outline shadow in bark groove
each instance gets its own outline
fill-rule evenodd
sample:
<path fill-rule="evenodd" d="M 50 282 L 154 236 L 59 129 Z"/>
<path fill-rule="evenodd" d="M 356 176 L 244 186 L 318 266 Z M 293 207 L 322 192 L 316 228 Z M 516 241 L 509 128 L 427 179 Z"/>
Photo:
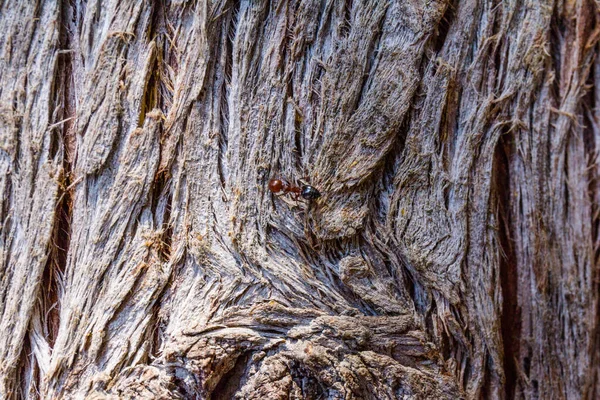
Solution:
<path fill-rule="evenodd" d="M 218 400 L 227 400 L 234 399 L 234 396 L 243 385 L 246 378 L 246 371 L 248 367 L 252 352 L 245 352 L 238 357 L 233 368 L 224 375 L 216 386 L 212 392 L 211 399 Z"/>
<path fill-rule="evenodd" d="M 518 373 L 516 363 L 520 353 L 521 329 L 521 313 L 518 301 L 518 275 L 516 255 L 512 243 L 511 234 L 512 228 L 510 210 L 510 180 L 509 159 L 513 153 L 513 136 L 505 134 L 500 137 L 495 151 L 492 190 L 496 192 L 496 205 L 497 221 L 499 222 L 498 237 L 500 248 L 499 269 L 503 299 L 501 325 L 504 358 L 505 388 L 506 399 L 514 398 Z"/>
<path fill-rule="evenodd" d="M 60 178 L 58 200 L 54 217 L 52 238 L 50 244 L 48 261 L 44 270 L 40 295 L 42 308 L 40 312 L 43 320 L 46 337 L 50 346 L 54 344 L 60 321 L 60 308 L 59 304 L 62 281 L 62 275 L 65 271 L 70 242 L 73 207 L 73 186 L 78 184 L 73 175 L 73 164 L 76 157 L 75 119 L 76 113 L 76 103 L 73 85 L 72 40 L 73 32 L 70 17 L 74 10 L 71 6 L 65 6 L 61 11 L 61 17 L 65 22 L 60 23 L 60 48 L 63 49 L 59 55 L 56 79 L 56 99 L 53 105 L 55 117 L 60 120 L 54 130 L 54 142 L 50 152 L 62 158 L 62 172 Z"/>
<path fill-rule="evenodd" d="M 442 49 L 446 41 L 447 36 L 450 29 L 454 21 L 456 14 L 456 9 L 458 5 L 458 0 L 452 0 L 447 6 L 445 11 L 435 31 L 435 35 L 432 39 L 432 49 L 434 53 L 438 54 Z"/>

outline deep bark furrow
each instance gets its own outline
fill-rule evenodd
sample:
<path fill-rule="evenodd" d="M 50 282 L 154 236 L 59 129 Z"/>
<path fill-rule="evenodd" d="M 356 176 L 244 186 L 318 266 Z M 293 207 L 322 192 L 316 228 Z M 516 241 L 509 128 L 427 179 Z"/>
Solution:
<path fill-rule="evenodd" d="M 25 349 L 35 350 L 33 342 L 25 345 L 27 332 L 34 320 L 33 314 L 39 298 L 39 291 L 52 237 L 52 231 L 61 174 L 63 152 L 54 150 L 57 130 L 51 127 L 61 112 L 55 113 L 57 52 L 59 48 L 59 33 L 60 9 L 55 2 L 3 3 L 0 7 L 0 24 L 3 28 L 3 35 L 0 41 L 0 108 L 2 116 L 0 120 L 0 165 L 2 176 L 2 202 L 0 254 L 1 293 L 0 308 L 0 328 L 3 333 L 0 343 L 0 397 L 13 398 L 34 385 L 38 371 L 32 356 L 24 353 Z M 19 365 L 25 365 L 24 369 L 19 370 Z"/>
<path fill-rule="evenodd" d="M 505 376 L 505 385 L 504 390 L 506 399 L 515 398 L 515 392 L 519 373 L 519 369 L 516 364 L 520 353 L 521 331 L 521 312 L 518 302 L 518 275 L 515 251 L 513 244 L 514 227 L 511 223 L 511 210 L 510 206 L 511 182 L 509 167 L 511 158 L 515 156 L 512 135 L 505 133 L 497 146 L 494 164 L 494 190 L 497 201 L 495 205 L 497 216 L 500 253 L 498 277 L 501 281 L 502 295 L 502 315 L 501 324 L 503 349 L 503 368 Z"/>

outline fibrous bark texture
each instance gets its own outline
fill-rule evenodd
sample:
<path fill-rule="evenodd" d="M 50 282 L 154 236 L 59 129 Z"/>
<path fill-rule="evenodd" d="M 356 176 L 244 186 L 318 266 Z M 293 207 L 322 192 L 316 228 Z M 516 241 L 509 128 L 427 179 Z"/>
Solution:
<path fill-rule="evenodd" d="M 592 0 L 345 0 L 49 1 L 0 0 L 0 397 L 7 399 L 134 398 L 163 399 L 600 399 L 600 59 L 600 3 Z M 273 176 L 298 184 L 301 177 L 322 192 L 318 200 L 307 202 L 271 195 L 266 186 Z"/>

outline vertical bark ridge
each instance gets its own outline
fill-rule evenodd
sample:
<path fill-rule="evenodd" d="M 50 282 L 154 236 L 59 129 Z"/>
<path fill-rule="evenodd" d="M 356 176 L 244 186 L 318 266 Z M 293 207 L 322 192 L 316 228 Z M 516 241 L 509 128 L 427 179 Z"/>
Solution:
<path fill-rule="evenodd" d="M 80 394 L 82 389 L 69 383 L 69 375 L 76 370 L 81 380 L 93 385 L 102 385 L 103 378 L 94 376 L 94 371 L 88 368 L 91 363 L 106 373 L 144 359 L 149 347 L 143 344 L 150 334 L 149 323 L 153 302 L 166 281 L 153 240 L 150 187 L 158 161 L 158 140 L 162 118 L 159 111 L 147 109 L 157 106 L 156 90 L 152 78 L 156 61 L 156 44 L 152 41 L 142 44 L 135 43 L 135 38 L 144 38 L 152 19 L 152 9 L 115 3 L 97 10 L 93 3 L 81 13 L 74 34 L 76 51 L 89 50 L 78 58 L 84 62 L 77 65 L 75 86 L 81 101 L 76 120 L 77 136 L 80 146 L 73 170 L 82 182 L 74 188 L 71 245 L 74 251 L 70 253 L 65 270 L 65 289 L 61 299 L 60 323 L 48 368 L 43 379 L 42 393 L 49 397 Z M 131 353 L 123 352 L 118 338 L 125 338 L 136 351 Z M 101 18 L 96 31 L 92 21 Z M 79 29 L 87 30 L 88 36 L 82 35 Z M 131 18 L 113 18 L 124 14 Z M 152 289 L 147 291 L 141 289 L 147 286 Z M 140 127 L 140 115 L 144 121 Z M 91 214 L 88 207 L 95 208 Z M 132 320 L 138 323 L 125 324 Z"/>
<path fill-rule="evenodd" d="M 593 310 L 588 306 L 596 297 L 590 279 L 592 261 L 589 255 L 591 231 L 588 222 L 592 204 L 582 196 L 581 187 L 587 179 L 581 169 L 586 155 L 583 144 L 581 116 L 585 89 L 581 79 L 588 74 L 592 52 L 586 43 L 597 41 L 597 22 L 592 3 L 583 1 L 564 5 L 557 5 L 545 19 L 551 18 L 558 30 L 537 40 L 539 48 L 548 48 L 552 57 L 527 57 L 525 61 L 532 62 L 542 79 L 537 98 L 517 105 L 523 112 L 523 123 L 516 132 L 517 156 L 511 161 L 510 168 L 514 200 L 511 213 L 514 215 L 518 281 L 518 301 L 522 311 L 522 339 L 518 361 L 519 378 L 517 397 L 529 398 L 566 397 L 579 393 L 593 370 L 598 368 L 586 354 L 591 338 L 588 324 L 583 322 L 592 318 Z M 560 375 L 565 379 L 559 381 L 555 377 Z M 580 16 L 576 19 L 570 18 L 575 14 Z"/>
<path fill-rule="evenodd" d="M 53 126 L 60 118 L 54 107 L 60 36 L 60 8 L 53 2 L 37 1 L 19 4 L 5 2 L 0 5 L 0 24 L 4 31 L 0 44 L 0 116 L 0 203 L 0 260 L 2 278 L 0 284 L 0 328 L 4 333 L 0 341 L 0 396 L 9 399 L 18 397 L 35 378 L 33 358 L 23 352 L 32 348 L 33 344 L 25 345 L 26 337 L 39 296 L 39 292 L 52 238 L 52 232 L 62 166 L 63 153 L 55 147 L 61 141 L 57 136 L 61 125 Z M 19 369 L 19 364 L 29 364 L 31 373 Z"/>
<path fill-rule="evenodd" d="M 592 137 L 590 145 L 594 149 L 590 156 L 590 163 L 595 167 L 590 169 L 593 179 L 590 179 L 590 191 L 592 199 L 592 220 L 594 235 L 594 255 L 596 294 L 600 289 L 600 206 L 600 161 L 600 110 L 598 106 L 600 103 L 600 58 L 596 56 L 591 75 L 593 82 L 593 91 L 589 94 L 593 99 L 588 116 L 590 124 L 588 132 Z M 596 338 L 591 344 L 591 348 L 590 353 L 592 358 L 591 362 L 593 371 L 590 378 L 589 387 L 586 391 L 586 398 L 592 398 L 600 396 L 600 295 L 595 300 L 595 319 L 592 337 Z M 600 44 L 596 44 L 597 50 L 600 50 Z"/>
<path fill-rule="evenodd" d="M 24 371 L 24 376 L 39 368 L 25 392 L 37 396 L 42 385 L 40 380 L 48 371 L 51 358 L 52 348 L 57 337 L 60 324 L 60 311 L 62 296 L 64 292 L 64 274 L 66 269 L 72 232 L 71 227 L 73 208 L 73 190 L 80 180 L 74 175 L 73 170 L 77 150 L 75 132 L 76 102 L 75 98 L 73 66 L 73 21 L 75 17 L 73 8 L 62 6 L 60 12 L 60 44 L 57 52 L 58 62 L 55 80 L 53 112 L 53 118 L 58 121 L 51 126 L 59 132 L 50 154 L 62 154 L 62 170 L 58 178 L 59 188 L 51 240 L 48 246 L 48 256 L 38 298 L 38 304 L 33 315 L 29 332 L 29 340 L 36 363 L 31 371 Z"/>

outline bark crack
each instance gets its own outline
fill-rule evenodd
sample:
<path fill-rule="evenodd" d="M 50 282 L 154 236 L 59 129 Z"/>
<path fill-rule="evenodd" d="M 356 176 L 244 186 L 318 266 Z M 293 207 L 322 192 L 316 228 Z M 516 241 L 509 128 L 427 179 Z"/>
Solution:
<path fill-rule="evenodd" d="M 62 156 L 62 173 L 59 179 L 59 190 L 48 260 L 44 271 L 40 296 L 42 303 L 41 315 L 45 323 L 46 337 L 51 347 L 58 331 L 59 322 L 60 300 L 62 288 L 62 276 L 66 267 L 71 234 L 71 222 L 73 210 L 73 188 L 78 183 L 73 174 L 73 166 L 76 156 L 75 122 L 76 110 L 72 55 L 72 32 L 66 23 L 62 23 L 60 34 L 60 49 L 56 80 L 57 99 L 54 111 L 54 117 L 60 121 L 54 124 L 58 137 L 55 143 L 55 152 L 60 152 Z M 74 9 L 68 6 L 62 10 L 62 18 L 68 22 Z"/>
<path fill-rule="evenodd" d="M 502 290 L 502 306 L 501 329 L 504 359 L 503 369 L 505 376 L 505 394 L 507 399 L 514 398 L 518 375 L 516 363 L 520 352 L 521 328 L 521 313 L 518 301 L 518 278 L 517 261 L 511 237 L 512 225 L 510 205 L 510 172 L 509 164 L 512 151 L 512 135 L 503 134 L 500 138 L 496 148 L 493 167 L 494 181 L 493 187 L 496 193 L 496 210 L 499 227 L 498 232 L 500 281 Z"/>

